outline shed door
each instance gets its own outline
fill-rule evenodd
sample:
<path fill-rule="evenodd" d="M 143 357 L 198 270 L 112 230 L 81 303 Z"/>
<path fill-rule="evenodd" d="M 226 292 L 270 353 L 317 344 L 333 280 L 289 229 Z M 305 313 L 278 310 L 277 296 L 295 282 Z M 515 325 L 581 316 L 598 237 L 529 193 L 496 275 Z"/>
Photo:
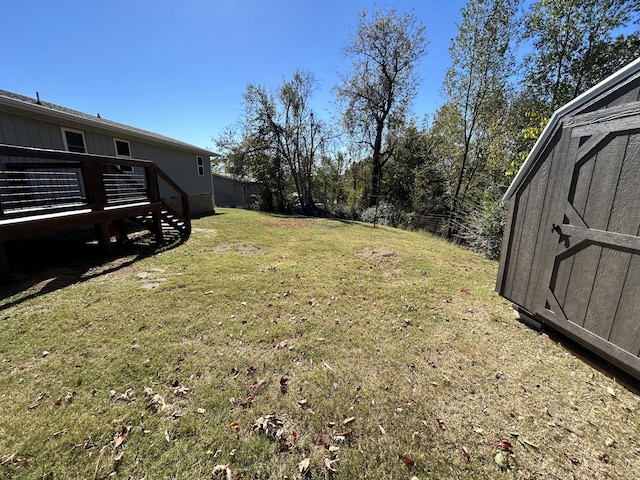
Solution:
<path fill-rule="evenodd" d="M 555 209 L 551 216 L 553 223 L 542 227 L 547 229 L 547 244 L 549 253 L 538 297 L 539 304 L 535 313 L 547 322 L 577 338 L 595 351 L 636 374 L 640 373 L 640 236 L 640 101 L 634 104 L 575 117 L 565 126 L 564 134 L 572 136 L 562 183 L 556 194 Z"/>

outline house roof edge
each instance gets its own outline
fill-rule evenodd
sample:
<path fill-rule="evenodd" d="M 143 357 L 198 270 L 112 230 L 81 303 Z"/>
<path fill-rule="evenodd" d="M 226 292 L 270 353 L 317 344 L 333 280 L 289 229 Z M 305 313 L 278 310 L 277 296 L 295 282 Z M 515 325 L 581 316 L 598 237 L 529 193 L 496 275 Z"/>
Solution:
<path fill-rule="evenodd" d="M 86 125 L 120 134 L 126 134 L 153 142 L 176 148 L 188 149 L 203 155 L 213 155 L 214 152 L 173 138 L 106 119 L 89 115 L 75 110 L 48 102 L 41 101 L 40 103 L 35 99 L 8 91 L 0 89 L 0 105 L 4 104 L 26 110 L 38 115 L 51 116 L 59 119 L 70 120 Z"/>

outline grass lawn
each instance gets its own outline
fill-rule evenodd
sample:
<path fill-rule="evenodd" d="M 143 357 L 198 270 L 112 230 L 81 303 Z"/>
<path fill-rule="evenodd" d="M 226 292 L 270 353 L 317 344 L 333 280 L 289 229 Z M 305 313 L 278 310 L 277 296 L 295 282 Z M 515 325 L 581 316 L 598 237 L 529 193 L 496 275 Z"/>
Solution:
<path fill-rule="evenodd" d="M 515 320 L 508 303 L 493 293 L 497 264 L 429 235 L 326 219 L 290 218 L 222 208 L 217 215 L 194 220 L 191 239 L 176 248 L 143 256 L 119 256 L 103 267 L 40 270 L 20 277 L 23 288 L 5 287 L 0 293 L 0 478 L 67 479 L 141 478 L 310 479 L 512 478 L 553 479 L 639 478 L 640 472 L 640 398 L 560 345 Z"/>

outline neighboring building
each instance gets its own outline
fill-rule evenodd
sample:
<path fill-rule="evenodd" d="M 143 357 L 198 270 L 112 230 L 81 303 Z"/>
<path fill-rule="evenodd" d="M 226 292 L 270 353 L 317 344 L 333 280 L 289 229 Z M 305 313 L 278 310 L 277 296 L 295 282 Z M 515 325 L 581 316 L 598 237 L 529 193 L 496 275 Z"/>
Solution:
<path fill-rule="evenodd" d="M 510 203 L 497 282 L 497 292 L 514 303 L 517 310 L 572 337 L 599 355 L 640 379 L 640 58 L 555 112 L 505 195 Z"/>
<path fill-rule="evenodd" d="M 210 158 L 212 152 L 171 138 L 125 125 L 47 102 L 3 90 L 0 90 L 0 144 L 51 149 L 142 160 L 151 160 L 166 173 L 188 194 L 191 213 L 196 214 L 213 212 L 213 188 L 211 179 Z"/>
<path fill-rule="evenodd" d="M 215 207 L 234 207 L 249 208 L 258 201 L 256 197 L 259 193 L 260 183 L 250 178 L 241 178 L 235 175 L 225 173 L 213 172 L 212 176 L 215 195 Z"/>

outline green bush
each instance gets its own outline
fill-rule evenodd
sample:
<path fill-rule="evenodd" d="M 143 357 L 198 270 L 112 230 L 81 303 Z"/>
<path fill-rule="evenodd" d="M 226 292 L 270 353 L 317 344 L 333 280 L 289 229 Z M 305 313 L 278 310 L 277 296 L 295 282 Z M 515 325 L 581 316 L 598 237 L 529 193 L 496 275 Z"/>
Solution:
<path fill-rule="evenodd" d="M 360 214 L 360 219 L 365 222 L 378 224 L 386 226 L 397 227 L 401 226 L 404 222 L 404 213 L 392 204 L 385 202 L 380 202 L 377 206 L 367 208 Z"/>
<path fill-rule="evenodd" d="M 479 205 L 466 205 L 462 207 L 462 211 L 460 215 L 460 228 L 459 235 L 461 239 L 476 251 L 491 259 L 495 259 L 499 258 L 506 219 L 507 208 L 506 203 L 500 199 L 487 198 Z"/>

